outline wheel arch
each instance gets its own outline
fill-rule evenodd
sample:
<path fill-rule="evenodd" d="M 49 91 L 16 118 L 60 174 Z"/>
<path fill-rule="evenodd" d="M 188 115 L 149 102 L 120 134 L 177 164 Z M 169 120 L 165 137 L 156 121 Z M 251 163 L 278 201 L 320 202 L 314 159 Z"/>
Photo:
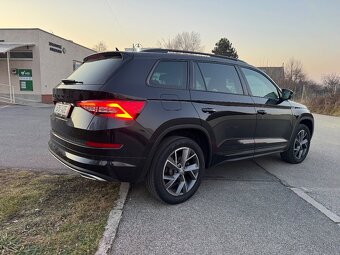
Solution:
<path fill-rule="evenodd" d="M 310 132 L 311 136 L 313 135 L 314 129 L 314 122 L 312 118 L 305 117 L 305 118 L 300 119 L 299 124 L 303 124 L 307 126 Z"/>
<path fill-rule="evenodd" d="M 209 167 L 212 161 L 212 142 L 210 137 L 208 131 L 201 126 L 192 124 L 181 124 L 183 125 L 178 125 L 170 127 L 160 132 L 160 133 L 155 140 L 152 145 L 144 166 L 141 174 L 139 179 L 141 180 L 144 179 L 147 173 L 158 147 L 165 138 L 172 136 L 180 136 L 187 137 L 193 140 L 198 143 L 198 144 L 202 149 L 205 159 L 205 167 Z"/>
<path fill-rule="evenodd" d="M 314 119 L 312 114 L 308 113 L 308 114 L 305 113 L 299 116 L 296 116 L 296 118 L 294 121 L 293 127 L 289 141 L 289 143 L 286 148 L 290 148 L 289 147 L 292 142 L 294 138 L 294 135 L 299 125 L 302 124 L 306 125 L 309 128 L 311 136 L 312 137 L 314 130 Z"/>

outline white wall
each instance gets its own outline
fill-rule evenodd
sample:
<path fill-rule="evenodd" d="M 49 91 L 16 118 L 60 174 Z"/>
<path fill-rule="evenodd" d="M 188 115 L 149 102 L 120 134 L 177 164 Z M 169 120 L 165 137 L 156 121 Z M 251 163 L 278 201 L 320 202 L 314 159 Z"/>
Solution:
<path fill-rule="evenodd" d="M 39 38 L 39 30 L 14 30 L 0 29 L 0 40 L 5 40 L 5 42 L 13 42 L 32 43 L 36 45 L 28 48 L 33 51 L 33 60 L 10 60 L 10 68 L 25 69 L 32 69 L 33 91 L 20 91 L 19 77 L 16 75 L 11 75 L 12 84 L 14 87 L 16 94 L 33 95 L 41 95 L 41 78 L 40 67 L 39 44 L 38 46 Z M 0 83 L 8 84 L 7 64 L 7 60 L 3 59 L 5 60 L 0 60 Z M 16 49 L 19 50 L 27 50 L 26 47 Z M 4 89 L 2 87 L 1 93 Z"/>
<path fill-rule="evenodd" d="M 82 62 L 85 57 L 94 53 L 94 51 L 81 46 L 74 43 L 52 35 L 48 33 L 41 32 L 39 38 L 40 62 L 41 78 L 42 90 L 42 94 L 52 94 L 52 89 L 61 82 L 61 79 L 67 78 L 73 71 L 73 60 L 77 61 Z M 62 46 L 66 51 L 65 53 L 58 53 L 50 51 L 50 47 L 49 42 L 51 42 Z"/>
<path fill-rule="evenodd" d="M 15 75 L 11 75 L 12 83 L 14 85 L 16 94 L 32 95 L 35 99 L 37 95 L 40 99 L 40 95 L 51 95 L 54 87 L 60 83 L 61 79 L 67 78 L 73 71 L 73 60 L 82 62 L 85 57 L 94 53 L 94 51 L 72 42 L 39 29 L 0 29 L 0 40 L 5 40 L 5 42 L 14 42 L 33 43 L 35 46 L 28 48 L 33 50 L 33 60 L 10 60 L 10 68 L 23 68 L 32 69 L 33 87 L 33 91 L 20 91 L 19 82 L 19 77 Z M 0 83 L 8 83 L 7 66 L 7 60 L 0 60 Z M 57 53 L 50 50 L 49 42 L 50 42 L 60 45 L 67 50 L 65 53 Z M 0 85 L 0 93 L 4 90 Z M 27 49 L 25 47 L 21 49 Z"/>

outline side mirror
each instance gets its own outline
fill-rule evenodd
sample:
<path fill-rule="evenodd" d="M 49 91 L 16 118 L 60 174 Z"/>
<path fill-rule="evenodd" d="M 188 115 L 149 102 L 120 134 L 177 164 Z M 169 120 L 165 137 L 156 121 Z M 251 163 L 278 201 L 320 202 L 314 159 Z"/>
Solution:
<path fill-rule="evenodd" d="M 283 101 L 291 99 L 293 94 L 293 91 L 288 89 L 282 89 L 282 94 L 281 98 Z"/>

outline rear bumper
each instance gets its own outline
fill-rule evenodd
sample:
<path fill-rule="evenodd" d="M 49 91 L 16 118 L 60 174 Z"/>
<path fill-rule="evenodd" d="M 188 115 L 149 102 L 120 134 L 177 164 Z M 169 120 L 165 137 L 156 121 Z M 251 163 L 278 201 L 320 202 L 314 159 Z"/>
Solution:
<path fill-rule="evenodd" d="M 101 156 L 95 156 L 92 154 L 88 154 L 80 153 L 75 150 L 71 150 L 66 146 L 51 137 L 51 138 L 48 144 L 50 153 L 59 161 L 70 169 L 79 173 L 84 177 L 104 181 L 113 181 L 136 182 L 140 177 L 143 166 L 145 162 L 145 158 L 127 157 Z"/>

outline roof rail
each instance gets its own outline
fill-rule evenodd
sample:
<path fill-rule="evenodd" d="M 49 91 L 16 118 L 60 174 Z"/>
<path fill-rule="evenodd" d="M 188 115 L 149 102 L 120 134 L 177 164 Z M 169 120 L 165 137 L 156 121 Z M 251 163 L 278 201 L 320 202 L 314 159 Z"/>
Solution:
<path fill-rule="evenodd" d="M 146 49 L 141 51 L 141 52 L 145 52 L 162 53 L 172 53 L 189 54 L 198 55 L 212 57 L 227 59 L 231 60 L 245 62 L 238 59 L 226 56 L 207 53 L 198 52 L 182 50 L 170 49 L 154 48 L 150 48 L 152 49 Z"/>

